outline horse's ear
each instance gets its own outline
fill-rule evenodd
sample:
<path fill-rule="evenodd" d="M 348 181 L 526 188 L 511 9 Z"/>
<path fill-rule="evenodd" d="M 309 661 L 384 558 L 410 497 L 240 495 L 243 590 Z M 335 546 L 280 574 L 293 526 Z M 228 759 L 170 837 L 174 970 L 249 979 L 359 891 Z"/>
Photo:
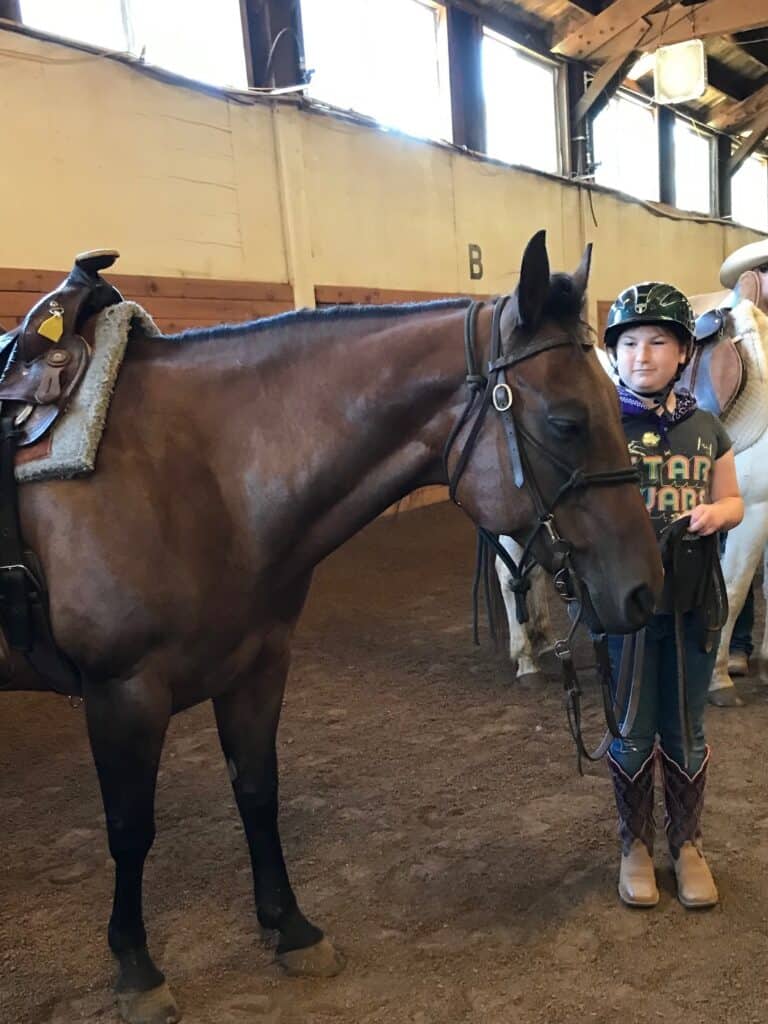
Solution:
<path fill-rule="evenodd" d="M 549 292 L 550 280 L 550 267 L 545 243 L 546 231 L 540 230 L 528 242 L 523 256 L 517 293 L 519 314 L 522 324 L 530 330 L 534 330 L 540 321 L 544 305 Z"/>
<path fill-rule="evenodd" d="M 578 294 L 583 298 L 587 290 L 592 254 L 592 243 L 588 243 L 584 251 L 580 264 L 572 276 L 573 284 Z"/>

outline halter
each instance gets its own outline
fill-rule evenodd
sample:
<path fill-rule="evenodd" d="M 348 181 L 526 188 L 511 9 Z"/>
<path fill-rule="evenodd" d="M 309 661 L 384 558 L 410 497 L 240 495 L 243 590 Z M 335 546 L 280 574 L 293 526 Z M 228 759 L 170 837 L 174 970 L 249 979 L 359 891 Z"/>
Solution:
<path fill-rule="evenodd" d="M 528 621 L 525 597 L 530 587 L 529 575 L 535 564 L 531 551 L 534 541 L 542 531 L 551 556 L 555 586 L 560 597 L 571 605 L 568 613 L 572 623 L 567 638 L 556 643 L 555 652 L 561 665 L 569 726 L 576 745 L 581 771 L 581 757 L 596 761 L 607 750 L 606 737 L 594 751 L 587 750 L 581 734 L 581 691 L 573 662 L 571 643 L 584 611 L 584 585 L 573 565 L 571 544 L 558 534 L 553 514 L 557 506 L 571 492 L 593 486 L 614 486 L 639 482 L 639 473 L 633 468 L 588 473 L 567 463 L 551 451 L 515 420 L 513 394 L 507 379 L 507 371 L 518 364 L 547 351 L 574 343 L 569 337 L 518 337 L 508 354 L 502 351 L 501 318 L 509 296 L 494 301 L 487 377 L 478 372 L 476 354 L 477 317 L 482 302 L 471 302 L 465 316 L 464 341 L 469 397 L 462 414 L 449 435 L 443 455 L 451 500 L 460 506 L 456 493 L 491 405 L 501 418 L 516 487 L 526 488 L 532 499 L 537 519 L 524 545 L 519 564 L 514 561 L 494 533 L 478 526 L 478 560 L 473 591 L 476 600 L 479 579 L 488 563 L 490 550 L 499 557 L 510 572 L 518 622 Z M 626 704 L 627 680 L 620 679 L 615 701 L 611 695 L 611 677 L 605 633 L 593 637 L 608 733 L 612 738 L 628 734 L 633 724 L 628 713 L 619 727 L 618 721 Z M 563 483 L 548 503 L 537 482 L 521 440 L 542 455 L 563 474 Z M 453 473 L 449 471 L 448 460 L 459 433 L 474 413 L 474 419 Z M 510 330 L 513 338 L 523 325 L 517 315 Z M 592 348 L 591 342 L 582 342 L 582 348 Z"/>

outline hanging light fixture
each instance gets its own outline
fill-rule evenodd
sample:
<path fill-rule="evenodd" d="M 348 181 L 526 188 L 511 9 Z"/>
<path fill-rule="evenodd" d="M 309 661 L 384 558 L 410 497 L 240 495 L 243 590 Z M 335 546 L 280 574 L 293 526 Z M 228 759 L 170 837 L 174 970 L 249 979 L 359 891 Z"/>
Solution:
<path fill-rule="evenodd" d="M 659 47 L 655 53 L 654 74 L 654 99 L 658 104 L 672 104 L 681 103 L 701 97 L 707 89 L 706 56 L 703 41 L 699 39 L 694 39 L 672 45 Z"/>

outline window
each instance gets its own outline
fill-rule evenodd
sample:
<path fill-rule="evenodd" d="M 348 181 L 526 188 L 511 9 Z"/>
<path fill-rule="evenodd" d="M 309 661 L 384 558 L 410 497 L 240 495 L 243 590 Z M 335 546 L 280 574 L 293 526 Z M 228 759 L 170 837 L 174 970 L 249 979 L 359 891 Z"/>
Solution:
<path fill-rule="evenodd" d="M 732 178 L 732 216 L 734 221 L 764 231 L 768 231 L 768 163 L 764 157 L 750 156 Z"/>
<path fill-rule="evenodd" d="M 382 123 L 421 137 L 451 138 L 450 97 L 447 73 L 447 40 L 444 8 L 427 0 L 300 0 L 307 69 L 313 70 L 309 91 L 311 95 L 330 104 L 374 117 Z"/>
<path fill-rule="evenodd" d="M 554 173 L 560 172 L 556 103 L 557 65 L 535 58 L 495 33 L 485 29 L 482 44 L 482 75 L 486 117 L 486 151 L 489 156 L 509 163 L 526 165 Z"/>
<path fill-rule="evenodd" d="M 21 0 L 22 21 L 25 25 L 66 38 L 74 39 L 94 46 L 121 51 L 127 50 L 127 40 L 120 0 L 73 0 L 65 4 L 57 0 Z"/>
<path fill-rule="evenodd" d="M 239 0 L 218 0 L 215 8 L 202 4 L 192 4 L 185 0 L 66 0 L 21 0 L 22 22 L 34 28 L 108 49 L 129 52 L 137 56 L 142 53 L 147 62 L 185 76 L 219 86 L 248 87 Z"/>
<path fill-rule="evenodd" d="M 595 165 L 595 182 L 647 200 L 659 201 L 659 173 L 658 140 L 655 113 L 652 107 L 620 93 L 595 117 L 593 124 L 593 146 Z"/>
<path fill-rule="evenodd" d="M 680 209 L 712 214 L 712 175 L 713 141 L 711 136 L 681 118 L 675 118 L 674 130 L 675 202 Z"/>

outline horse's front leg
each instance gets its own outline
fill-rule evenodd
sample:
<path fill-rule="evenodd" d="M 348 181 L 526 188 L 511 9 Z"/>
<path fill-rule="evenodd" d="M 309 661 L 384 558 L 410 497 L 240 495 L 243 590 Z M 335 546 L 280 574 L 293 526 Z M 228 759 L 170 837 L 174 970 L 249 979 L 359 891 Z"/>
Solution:
<path fill-rule="evenodd" d="M 344 967 L 344 961 L 320 930 L 305 918 L 298 906 L 286 869 L 278 827 L 278 773 L 276 749 L 276 735 L 289 661 L 288 642 L 278 648 L 262 651 L 254 675 L 233 691 L 215 699 L 214 704 L 220 739 L 247 839 L 252 866 L 257 917 L 263 928 L 278 931 L 277 960 L 291 974 L 322 977 L 334 976 Z"/>
<path fill-rule="evenodd" d="M 131 1024 L 170 1024 L 179 1020 L 181 1016 L 163 975 L 154 964 L 148 951 L 142 912 L 142 885 L 144 864 L 155 837 L 154 802 L 157 772 L 163 743 L 171 711 L 171 698 L 166 686 L 155 679 L 141 676 L 126 681 L 91 684 L 86 687 L 85 698 L 89 735 L 104 802 L 110 851 L 115 864 L 115 885 L 113 907 L 108 930 L 109 945 L 120 966 L 115 988 L 120 1014 Z"/>
<path fill-rule="evenodd" d="M 515 668 L 517 678 L 535 674 L 540 671 L 531 640 L 531 630 L 517 620 L 515 595 L 510 586 L 512 579 L 511 574 L 501 559 L 497 557 L 495 561 L 495 568 L 505 608 L 508 628 L 510 660 Z M 500 536 L 500 542 L 516 562 L 520 559 L 522 548 L 510 537 Z M 531 594 L 528 594 L 529 611 Z"/>

